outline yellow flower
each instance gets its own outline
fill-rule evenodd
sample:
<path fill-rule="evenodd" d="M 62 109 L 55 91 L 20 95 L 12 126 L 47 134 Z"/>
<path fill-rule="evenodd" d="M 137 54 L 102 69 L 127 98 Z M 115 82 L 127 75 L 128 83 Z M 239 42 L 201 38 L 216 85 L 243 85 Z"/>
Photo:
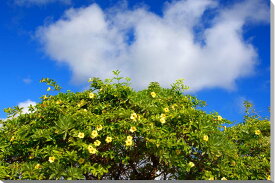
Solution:
<path fill-rule="evenodd" d="M 165 118 L 166 116 L 166 114 L 161 114 L 160 116 L 161 118 Z"/>
<path fill-rule="evenodd" d="M 267 178 L 267 180 L 271 180 L 271 176 L 269 175 Z"/>
<path fill-rule="evenodd" d="M 58 105 L 63 103 L 61 102 L 63 101 L 60 100 L 56 101 L 57 106 Z"/>
<path fill-rule="evenodd" d="M 91 92 L 90 94 L 89 92 L 89 98 L 91 98 L 91 99 L 95 97 L 95 94 Z"/>
<path fill-rule="evenodd" d="M 98 153 L 97 152 L 96 148 L 92 147 L 94 146 L 89 145 L 88 148 L 89 153 L 94 154 Z"/>
<path fill-rule="evenodd" d="M 208 139 L 209 139 L 207 135 L 204 135 L 203 139 L 204 141 L 208 141 Z"/>
<path fill-rule="evenodd" d="M 154 99 L 156 97 L 156 93 L 155 92 L 151 92 L 151 95 Z"/>
<path fill-rule="evenodd" d="M 127 136 L 127 140 L 132 140 L 134 138 L 131 136 Z"/>
<path fill-rule="evenodd" d="M 76 105 L 79 107 L 81 107 L 85 105 L 86 103 L 83 99 Z"/>
<path fill-rule="evenodd" d="M 196 165 L 192 162 L 190 162 L 189 161 L 188 166 L 192 167 L 191 168 L 195 166 Z"/>
<path fill-rule="evenodd" d="M 56 158 L 54 157 L 49 157 L 48 161 L 51 163 L 53 163 L 54 162 Z"/>
<path fill-rule="evenodd" d="M 261 133 L 261 131 L 259 130 L 255 130 L 255 134 L 258 135 L 262 134 Z"/>
<path fill-rule="evenodd" d="M 221 116 L 217 116 L 217 120 L 219 120 L 219 121 L 223 119 Z"/>
<path fill-rule="evenodd" d="M 11 143 L 15 138 L 13 135 L 10 140 Z"/>
<path fill-rule="evenodd" d="M 98 146 L 102 143 L 98 140 L 96 140 L 94 143 L 95 146 Z"/>
<path fill-rule="evenodd" d="M 130 128 L 130 132 L 132 132 L 132 133 L 136 131 L 137 130 L 135 126 L 134 126 Z"/>
<path fill-rule="evenodd" d="M 130 119 L 133 119 L 131 120 L 136 121 L 138 117 L 136 113 L 132 113 Z"/>
<path fill-rule="evenodd" d="M 93 130 L 91 134 L 91 138 L 93 139 L 98 136 L 98 132 L 95 130 Z"/>
<path fill-rule="evenodd" d="M 85 160 L 82 158 L 81 157 L 78 161 L 80 164 L 84 163 Z"/>
<path fill-rule="evenodd" d="M 177 104 L 173 104 L 171 107 L 174 111 L 177 106 Z"/>
<path fill-rule="evenodd" d="M 33 159 L 34 157 L 35 156 L 31 155 L 30 154 L 29 159 Z"/>
<path fill-rule="evenodd" d="M 164 117 L 163 116 L 161 119 L 160 117 L 160 121 L 163 125 L 166 121 Z"/>
<path fill-rule="evenodd" d="M 47 91 L 50 91 L 52 89 L 49 87 L 48 86 Z"/>
<path fill-rule="evenodd" d="M 108 135 L 105 140 L 107 143 L 113 142 L 112 141 L 112 137 L 108 137 Z"/>
<path fill-rule="evenodd" d="M 68 138 L 68 142 L 74 142 L 74 138 L 70 137 Z"/>
<path fill-rule="evenodd" d="M 125 141 L 126 145 L 127 146 L 131 146 L 133 143 L 133 141 L 129 139 L 128 139 Z"/>
<path fill-rule="evenodd" d="M 214 180 L 214 177 L 212 176 L 207 180 Z"/>
<path fill-rule="evenodd" d="M 102 125 L 98 125 L 97 127 L 96 125 L 96 130 L 98 131 L 102 130 L 103 126 L 102 128 Z"/>
<path fill-rule="evenodd" d="M 224 177 L 222 177 L 221 180 L 228 180 Z"/>
<path fill-rule="evenodd" d="M 88 150 L 93 149 L 93 147 L 94 146 L 90 145 L 88 146 Z"/>
<path fill-rule="evenodd" d="M 36 164 L 35 167 L 35 169 L 38 169 L 43 167 L 39 164 Z"/>
<path fill-rule="evenodd" d="M 84 138 L 85 135 L 83 134 L 85 133 L 79 132 L 78 137 L 80 138 Z"/>
<path fill-rule="evenodd" d="M 164 112 L 169 112 L 169 108 L 164 108 L 164 110 L 163 108 Z"/>

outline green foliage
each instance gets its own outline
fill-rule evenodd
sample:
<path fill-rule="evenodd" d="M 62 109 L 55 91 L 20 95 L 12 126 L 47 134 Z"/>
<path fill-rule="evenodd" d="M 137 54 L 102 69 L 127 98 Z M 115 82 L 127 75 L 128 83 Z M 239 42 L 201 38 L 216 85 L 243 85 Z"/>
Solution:
<path fill-rule="evenodd" d="M 86 179 L 189 179 L 205 180 L 238 179 L 268 179 L 270 172 L 270 122 L 248 112 L 252 105 L 248 105 L 247 112 L 244 122 L 235 126 L 221 129 L 225 123 L 232 123 L 215 113 L 209 114 L 197 108 L 205 106 L 205 102 L 199 100 L 193 96 L 182 94 L 188 88 L 183 84 L 183 80 L 179 80 L 172 84 L 171 89 L 163 88 L 156 82 L 152 82 L 146 90 L 134 91 L 129 85 L 130 78 L 119 77 L 119 71 L 114 71 L 114 78 L 103 81 L 98 78 L 89 78 L 90 88 L 83 92 L 60 92 L 56 95 L 43 95 L 41 102 L 32 107 L 31 113 L 20 115 L 18 107 L 5 109 L 9 116 L 8 120 L 2 121 L 3 125 L 0 129 L 0 179 L 63 179 L 67 180 Z M 53 80 L 44 78 L 41 82 L 45 82 L 56 90 L 62 89 Z"/>
<path fill-rule="evenodd" d="M 48 85 L 53 87 L 53 90 L 50 86 L 47 90 L 48 91 L 52 90 L 55 91 L 60 91 L 61 89 L 61 87 L 52 79 L 46 78 L 44 78 L 39 81 L 42 82 L 43 82 L 47 84 Z"/>

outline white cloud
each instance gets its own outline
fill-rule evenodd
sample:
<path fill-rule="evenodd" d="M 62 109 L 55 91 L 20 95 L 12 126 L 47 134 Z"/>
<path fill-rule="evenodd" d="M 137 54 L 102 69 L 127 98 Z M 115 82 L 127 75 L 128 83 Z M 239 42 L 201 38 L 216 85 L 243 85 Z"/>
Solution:
<path fill-rule="evenodd" d="M 22 110 L 22 114 L 29 113 L 30 111 L 29 112 L 29 107 L 30 105 L 35 106 L 36 104 L 36 102 L 32 101 L 28 99 L 29 100 L 23 101 L 25 102 L 20 102 L 18 105 L 18 107 L 23 108 Z"/>
<path fill-rule="evenodd" d="M 28 99 L 29 100 L 23 101 L 25 102 L 20 102 L 18 105 L 18 107 L 23 108 L 21 114 L 23 114 L 30 113 L 29 109 L 30 105 L 35 106 L 36 104 L 36 102 L 32 101 Z M 13 119 L 10 117 L 8 118 L 0 118 L 0 120 L 4 121 L 8 119 Z M 1 127 L 4 125 L 0 124 L 0 128 Z M 16 114 L 18 115 L 15 115 L 16 118 L 19 114 Z"/>
<path fill-rule="evenodd" d="M 112 70 L 120 69 L 123 74 L 132 78 L 134 86 L 141 89 L 153 81 L 157 81 L 166 87 L 179 78 L 183 78 L 193 91 L 211 87 L 220 87 L 233 90 L 236 78 L 252 75 L 257 63 L 257 53 L 253 45 L 243 40 L 243 26 L 249 23 L 267 23 L 269 18 L 269 8 L 262 0 L 247 0 L 229 7 L 223 8 L 214 0 L 180 0 L 166 5 L 162 17 L 144 8 L 138 8 L 133 10 L 112 8 L 112 11 L 104 11 L 94 3 L 88 7 L 76 9 L 70 9 L 57 21 L 49 25 L 42 26 L 37 30 L 37 35 L 43 46 L 45 51 L 50 57 L 58 62 L 63 62 L 69 65 L 73 73 L 73 81 L 82 82 L 93 76 L 106 78 L 110 76 Z M 210 26 L 201 30 L 201 34 L 194 33 L 194 27 L 203 27 L 202 19 L 206 17 L 204 11 L 214 9 L 218 12 L 210 22 Z M 205 44 L 198 43 L 198 37 Z"/>
<path fill-rule="evenodd" d="M 57 2 L 65 4 L 70 4 L 71 2 L 71 0 L 15 0 L 15 3 L 18 5 L 44 5 L 50 3 Z"/>
<path fill-rule="evenodd" d="M 24 78 L 22 81 L 26 84 L 30 84 L 32 81 L 32 79 L 28 78 Z"/>

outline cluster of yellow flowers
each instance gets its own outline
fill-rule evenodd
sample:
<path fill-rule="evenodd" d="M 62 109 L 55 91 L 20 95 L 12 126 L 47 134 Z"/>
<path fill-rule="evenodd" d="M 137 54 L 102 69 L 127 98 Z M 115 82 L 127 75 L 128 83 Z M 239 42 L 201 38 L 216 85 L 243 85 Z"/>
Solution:
<path fill-rule="evenodd" d="M 94 146 L 92 145 L 97 146 L 95 147 L 100 146 L 101 142 L 102 141 L 96 140 L 95 139 L 94 143 L 95 144 L 91 145 L 88 146 L 88 149 L 89 153 L 93 154 L 97 153 L 97 149 L 94 147 L 92 147 Z M 96 128 L 96 130 L 93 130 L 91 133 L 91 138 L 93 139 L 97 137 L 98 135 L 98 131 L 102 130 L 103 129 L 102 125 L 97 125 Z M 108 143 L 112 142 L 112 137 L 107 136 L 105 140 Z M 84 138 L 85 134 L 81 132 L 78 133 L 78 138 Z M 135 131 L 137 129 L 134 127 L 130 128 Z M 83 162 L 82 161 L 80 158 L 79 163 Z"/>
<path fill-rule="evenodd" d="M 102 125 L 98 125 L 97 127 L 96 125 L 96 130 L 93 130 L 91 133 L 91 138 L 93 139 L 97 137 L 98 135 L 98 131 L 102 130 L 103 129 Z M 86 135 L 82 132 L 79 132 L 78 134 L 78 138 L 84 138 L 85 136 Z"/>

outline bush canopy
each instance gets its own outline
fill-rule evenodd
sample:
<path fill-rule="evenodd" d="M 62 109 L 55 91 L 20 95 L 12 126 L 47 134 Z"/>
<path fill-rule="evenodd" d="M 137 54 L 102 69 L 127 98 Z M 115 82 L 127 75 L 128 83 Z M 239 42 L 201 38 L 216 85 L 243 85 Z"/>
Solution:
<path fill-rule="evenodd" d="M 60 91 L 55 95 L 45 95 L 41 97 L 41 102 L 29 108 L 29 113 L 23 114 L 19 107 L 8 108 L 4 110 L 8 115 L 8 119 L 0 121 L 3 125 L 0 129 L 0 179 L 36 179 L 41 180 L 45 179 L 68 180 L 84 179 L 88 180 L 97 179 L 137 179 L 218 180 L 243 180 L 270 179 L 270 120 L 257 116 L 253 109 L 252 104 L 245 102 L 246 114 L 243 122 L 231 127 L 224 126 L 232 122 L 222 118 L 217 112 L 209 114 L 202 110 L 206 103 L 193 96 L 184 94 L 186 87 L 182 80 L 178 80 L 168 88 L 163 88 L 156 82 L 150 83 L 147 89 L 136 91 L 130 87 L 130 78 L 119 77 L 119 71 L 114 71 L 115 76 L 111 79 L 102 80 L 98 78 L 89 78 L 90 88 L 82 92 L 60 92 L 61 87 L 52 80 L 47 78 L 41 80 L 49 85 L 48 91 L 53 90 Z"/>

